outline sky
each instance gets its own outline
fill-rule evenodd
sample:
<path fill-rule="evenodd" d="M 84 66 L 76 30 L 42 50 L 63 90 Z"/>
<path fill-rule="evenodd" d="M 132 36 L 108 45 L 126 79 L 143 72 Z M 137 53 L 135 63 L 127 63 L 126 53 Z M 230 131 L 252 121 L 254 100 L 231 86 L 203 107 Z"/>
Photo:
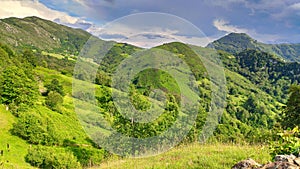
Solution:
<path fill-rule="evenodd" d="M 69 26 L 83 29 L 97 36 L 104 38 L 120 41 L 136 41 L 136 45 L 147 46 L 152 46 L 159 42 L 176 40 L 187 41 L 193 44 L 204 46 L 208 43 L 232 32 L 239 33 L 246 33 L 257 40 L 266 43 L 300 43 L 300 0 L 195 0 L 30 0 L 16 1 L 2 0 L 0 3 L 0 18 L 36 16 Z M 142 31 L 148 23 L 154 24 L 147 29 L 152 31 L 151 36 L 147 35 Z M 199 31 L 191 30 L 194 25 Z M 153 12 L 146 15 L 142 14 L 146 12 Z M 151 42 L 147 44 L 142 44 L 146 41 Z M 108 26 L 111 31 L 107 31 Z M 178 23 L 183 23 L 179 26 L 178 27 Z M 140 20 L 135 23 L 136 20 Z"/>

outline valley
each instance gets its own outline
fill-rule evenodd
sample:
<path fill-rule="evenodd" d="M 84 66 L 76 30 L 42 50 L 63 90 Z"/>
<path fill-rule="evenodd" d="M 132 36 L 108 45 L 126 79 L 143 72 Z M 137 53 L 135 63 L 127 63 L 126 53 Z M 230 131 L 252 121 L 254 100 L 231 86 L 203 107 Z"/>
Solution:
<path fill-rule="evenodd" d="M 92 35 L 82 30 L 75 29 L 36 17 L 28 17 L 23 19 L 9 18 L 0 20 L 0 111 L 0 150 L 5 151 L 0 157 L 0 168 L 127 168 L 133 167 L 156 168 L 229 168 L 239 161 L 248 158 L 252 158 L 262 163 L 272 160 L 272 155 L 280 149 L 273 145 L 281 141 L 280 133 L 289 128 L 292 129 L 300 123 L 289 119 L 299 117 L 288 112 L 298 112 L 299 88 L 290 86 L 297 86 L 300 80 L 299 44 L 268 45 L 258 42 L 245 34 L 232 33 L 210 44 L 206 48 L 177 42 L 167 43 L 147 50 L 125 43 L 110 42 L 95 38 L 95 46 L 111 46 L 105 55 L 95 48 L 87 52 L 82 50 Z M 126 96 L 126 91 L 114 84 L 114 74 L 122 63 L 125 68 L 131 63 L 123 64 L 124 60 L 138 58 L 139 54 L 149 58 L 171 72 L 147 67 L 133 76 L 128 87 L 128 96 L 135 109 L 145 112 L 152 107 L 162 113 L 149 123 L 139 123 L 137 119 L 126 119 L 114 103 L 114 94 L 122 98 Z M 171 139 L 179 139 L 179 145 L 164 154 L 152 157 L 132 159 L 128 157 L 146 153 L 148 149 L 140 145 L 130 145 L 130 140 L 115 140 L 117 134 L 121 134 L 125 136 L 140 139 L 159 136 L 172 126 L 177 130 Z M 225 88 L 219 87 L 217 79 L 209 74 L 205 63 L 223 62 Z M 198 107 L 191 106 L 189 111 L 181 109 L 184 98 L 182 93 L 192 93 L 197 90 Z M 200 143 L 207 121 L 216 125 L 212 134 L 204 143 Z M 187 117 L 191 111 L 196 112 L 195 121 L 185 126 L 175 121 Z M 210 109 L 224 106 L 222 113 L 216 120 L 210 121 Z M 117 152 L 124 148 L 124 154 L 118 155 L 111 153 L 99 144 L 104 137 L 107 141 L 111 149 Z M 167 148 L 172 140 L 153 142 L 152 153 L 159 150 L 158 145 Z M 287 153 L 300 153 L 294 151 L 300 142 L 296 130 L 292 136 L 296 140 L 291 149 L 285 149 Z M 180 141 L 180 131 L 189 128 L 187 135 Z M 172 75 L 173 70 L 181 80 L 179 83 Z M 167 54 L 175 59 L 163 58 L 162 54 Z M 211 87 L 220 92 L 215 96 Z M 188 68 L 179 66 L 183 61 Z M 82 69 L 78 69 L 78 63 L 83 64 Z M 154 92 L 157 88 L 165 94 Z M 199 54 L 208 60 L 200 60 Z M 220 74 L 219 69 L 215 69 L 215 74 Z M 217 100 L 215 104 L 210 104 L 213 99 Z M 119 77 L 127 77 L 125 72 Z M 175 57 L 181 59 L 177 63 Z M 222 103 L 223 96 L 226 102 Z"/>

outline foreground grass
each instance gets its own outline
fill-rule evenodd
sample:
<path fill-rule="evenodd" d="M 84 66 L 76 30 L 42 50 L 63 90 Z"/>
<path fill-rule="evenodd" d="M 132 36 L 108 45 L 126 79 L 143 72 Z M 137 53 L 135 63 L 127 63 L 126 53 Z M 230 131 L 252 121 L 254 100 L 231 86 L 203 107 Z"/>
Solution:
<path fill-rule="evenodd" d="M 4 106 L 0 104 L 0 151 L 3 151 L 3 155 L 0 155 L 0 168 L 7 169 L 22 169 L 33 168 L 27 163 L 26 163 L 24 158 L 30 146 L 29 144 L 28 144 L 23 140 L 16 136 L 11 135 L 10 130 L 15 120 L 15 118 L 10 112 L 6 111 Z M 6 146 L 9 144 L 9 147 Z"/>
<path fill-rule="evenodd" d="M 193 168 L 206 169 L 225 169 L 230 168 L 237 162 L 244 159 L 251 158 L 255 160 L 260 163 L 265 163 L 271 160 L 271 158 L 268 151 L 269 151 L 267 146 L 232 145 L 226 144 L 210 144 L 206 145 L 196 144 L 189 145 L 185 145 L 175 148 L 168 152 L 156 156 L 144 158 L 118 158 L 114 157 L 105 162 L 97 168 L 122 169 L 136 168 L 137 169 L 158 169 L 162 168 L 179 169 Z"/>

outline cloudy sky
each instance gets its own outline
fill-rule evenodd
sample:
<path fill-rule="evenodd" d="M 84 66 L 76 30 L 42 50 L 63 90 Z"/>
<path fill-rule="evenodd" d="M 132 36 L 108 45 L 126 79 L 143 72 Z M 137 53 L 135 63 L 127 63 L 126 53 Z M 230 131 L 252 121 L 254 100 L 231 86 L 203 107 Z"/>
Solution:
<path fill-rule="evenodd" d="M 128 15 L 146 12 L 157 12 L 170 14 L 184 19 L 192 24 L 202 31 L 209 41 L 213 40 L 232 32 L 246 33 L 260 41 L 268 43 L 300 43 L 300 0 L 203 0 L 108 0 L 33 0 L 13 1 L 5 0 L 0 2 L 0 18 L 17 17 L 36 16 L 70 26 L 84 29 L 96 35 L 100 31 L 109 23 Z M 179 37 L 192 40 L 194 44 L 205 45 L 206 42 L 201 41 L 202 37 L 197 35 L 185 34 L 174 29 L 171 29 L 163 24 L 162 28 L 155 31 L 160 31 L 165 36 L 143 36 L 144 39 L 136 38 L 140 40 L 161 38 L 162 39 L 180 39 Z M 111 39 L 118 38 L 128 39 L 128 30 L 124 31 L 126 25 L 120 26 L 114 30 L 115 35 L 109 34 Z M 134 31 L 139 32 L 139 27 L 136 23 L 130 26 L 135 27 Z M 159 16 L 157 16 L 158 22 L 163 23 Z M 146 18 L 143 22 L 147 22 Z M 126 23 L 126 20 L 121 21 Z"/>

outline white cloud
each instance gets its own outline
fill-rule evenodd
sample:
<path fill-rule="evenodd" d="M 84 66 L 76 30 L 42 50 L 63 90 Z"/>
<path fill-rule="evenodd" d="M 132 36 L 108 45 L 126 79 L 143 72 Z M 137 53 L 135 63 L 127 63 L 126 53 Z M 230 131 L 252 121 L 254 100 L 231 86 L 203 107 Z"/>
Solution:
<path fill-rule="evenodd" d="M 86 0 L 72 0 L 75 2 L 85 7 L 87 7 Z"/>
<path fill-rule="evenodd" d="M 291 4 L 290 8 L 296 10 L 300 10 L 300 3 L 296 3 L 292 5 Z"/>
<path fill-rule="evenodd" d="M 99 1 L 91 0 L 74 0 L 72 1 L 82 6 L 83 7 L 93 10 L 93 8 L 95 8 L 95 4 L 97 4 L 96 6 L 99 6 L 110 7 L 114 4 L 114 0 L 103 0 Z"/>
<path fill-rule="evenodd" d="M 152 47 L 166 43 L 176 41 L 176 39 L 173 35 L 177 33 L 178 31 L 166 29 L 168 30 L 166 30 L 159 27 L 153 27 L 150 29 L 145 29 L 136 25 L 132 26 L 126 24 L 116 23 L 112 23 L 114 24 L 109 24 L 104 27 L 105 28 L 95 27 L 89 29 L 93 34 L 98 36 L 102 39 L 107 40 L 111 40 L 124 43 L 128 43 L 141 47 L 148 48 Z"/>
<path fill-rule="evenodd" d="M 62 24 L 72 25 L 84 22 L 81 18 L 73 17 L 64 12 L 57 11 L 49 8 L 44 5 L 38 1 L 32 1 L 28 0 L 26 1 L 1 1 L 0 12 L 0 18 L 16 17 L 21 18 L 27 17 L 30 16 L 36 16 L 45 19 L 53 21 L 57 21 Z"/>
<path fill-rule="evenodd" d="M 217 19 L 213 21 L 213 25 L 220 31 L 224 31 L 228 33 L 232 33 L 230 32 L 237 33 L 245 33 L 250 32 L 246 29 L 240 28 L 236 26 L 230 25 L 228 21 L 220 19 Z"/>
<path fill-rule="evenodd" d="M 86 30 L 86 31 L 96 36 L 99 36 L 100 32 L 101 34 L 102 27 L 94 25 L 92 25 L 87 29 Z"/>
<path fill-rule="evenodd" d="M 137 46 L 145 48 L 149 48 L 167 43 L 178 41 L 184 43 L 200 46 L 205 46 L 213 40 L 215 39 L 204 37 L 192 36 L 188 36 L 177 30 L 170 29 L 161 27 L 145 27 L 136 25 L 132 25 L 117 23 L 107 24 L 105 27 L 98 27 L 94 26 L 89 28 L 87 31 L 105 40 L 111 40 L 123 43 L 128 43 Z"/>
<path fill-rule="evenodd" d="M 282 20 L 286 21 L 286 18 L 289 18 L 291 16 L 300 15 L 300 3 L 298 2 L 299 3 L 294 3 L 287 6 L 285 6 L 281 12 L 276 13 L 272 15 L 272 17 L 278 20 Z"/>

